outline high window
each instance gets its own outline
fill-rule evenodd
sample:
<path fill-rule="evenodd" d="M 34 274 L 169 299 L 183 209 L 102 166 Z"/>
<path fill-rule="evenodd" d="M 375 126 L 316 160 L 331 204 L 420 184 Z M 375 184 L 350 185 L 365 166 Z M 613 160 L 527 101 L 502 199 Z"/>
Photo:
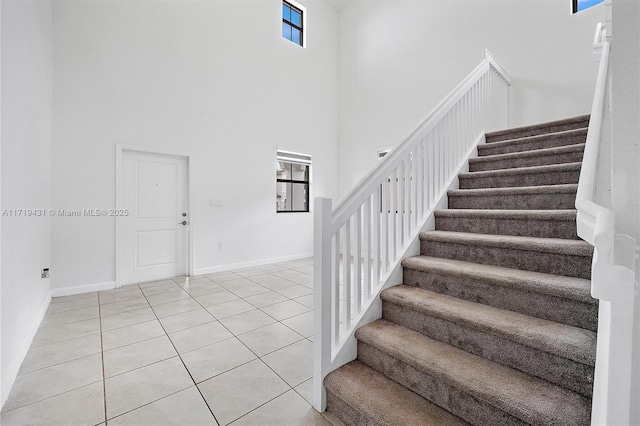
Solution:
<path fill-rule="evenodd" d="M 303 10 L 286 1 L 283 1 L 282 6 L 282 36 L 286 39 L 291 41 L 303 47 L 304 32 L 303 23 L 304 25 L 303 14 Z"/>
<path fill-rule="evenodd" d="M 592 7 L 604 2 L 604 0 L 572 0 L 572 13 L 576 13 Z"/>
<path fill-rule="evenodd" d="M 309 212 L 310 173 L 311 159 L 308 155 L 279 150 L 277 151 L 276 172 L 276 213 L 293 212 Z"/>

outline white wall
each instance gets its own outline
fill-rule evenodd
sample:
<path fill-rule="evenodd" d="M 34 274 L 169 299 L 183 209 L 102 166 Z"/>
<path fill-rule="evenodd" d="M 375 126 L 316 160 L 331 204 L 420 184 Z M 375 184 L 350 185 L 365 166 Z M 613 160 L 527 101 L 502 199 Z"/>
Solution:
<path fill-rule="evenodd" d="M 1 21 L 1 122 L 1 193 L 3 209 L 49 209 L 51 189 L 52 57 L 52 25 L 51 2 L 40 0 L 3 0 Z M 1 404 L 5 400 L 50 299 L 50 283 L 40 277 L 40 268 L 49 267 L 51 259 L 50 222 L 49 217 L 12 217 L 3 215 L 1 243 L 1 328 L 2 343 L 1 352 Z"/>
<path fill-rule="evenodd" d="M 312 214 L 275 214 L 275 157 L 277 145 L 313 155 L 313 195 L 333 196 L 337 190 L 336 164 L 338 132 L 337 12 L 320 0 L 300 0 L 308 13 L 307 48 L 301 48 L 281 38 L 281 2 L 277 0 L 154 0 L 105 1 L 61 0 L 54 3 L 55 60 L 54 65 L 53 198 L 55 208 L 112 208 L 115 203 L 115 143 L 182 151 L 192 155 L 192 221 L 195 239 L 195 273 L 220 266 L 303 254 L 312 252 Z M 54 218 L 53 241 L 54 288 L 114 281 L 114 220 L 110 218 L 73 218 Z M 223 207 L 209 207 L 210 199 L 223 201 Z"/>
<path fill-rule="evenodd" d="M 636 0 L 614 0 L 612 4 L 612 48 L 611 53 L 612 99 L 613 110 L 612 119 L 612 208 L 616 215 L 616 232 L 632 236 L 640 245 L 640 58 L 640 3 Z M 640 296 L 636 290 L 633 350 L 632 388 L 630 424 L 640 424 L 640 362 Z M 636 289 L 640 280 L 640 261 L 636 259 Z"/>
<path fill-rule="evenodd" d="M 351 0 L 340 14 L 340 193 L 344 195 L 376 162 L 376 149 L 400 142 L 429 112 L 446 95 L 483 59 L 483 49 L 488 48 L 512 77 L 510 124 L 516 126 L 586 114 L 590 109 L 597 68 L 591 57 L 591 47 L 596 24 L 605 19 L 602 5 L 573 16 L 569 14 L 570 0 Z"/>

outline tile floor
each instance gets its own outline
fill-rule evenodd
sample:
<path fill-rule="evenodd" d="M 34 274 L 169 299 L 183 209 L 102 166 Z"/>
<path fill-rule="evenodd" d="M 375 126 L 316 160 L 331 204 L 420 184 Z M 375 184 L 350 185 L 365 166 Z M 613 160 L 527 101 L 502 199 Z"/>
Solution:
<path fill-rule="evenodd" d="M 46 316 L 33 342 L 0 417 L 1 425 L 106 425 L 330 425 L 328 421 L 310 406 L 312 367 L 312 258 L 245 269 L 127 286 L 119 289 L 53 299 Z"/>

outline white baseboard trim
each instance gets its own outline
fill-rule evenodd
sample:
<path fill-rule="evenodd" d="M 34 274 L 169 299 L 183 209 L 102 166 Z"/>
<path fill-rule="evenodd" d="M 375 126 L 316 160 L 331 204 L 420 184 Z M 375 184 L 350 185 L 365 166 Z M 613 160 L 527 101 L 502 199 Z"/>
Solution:
<path fill-rule="evenodd" d="M 55 288 L 51 290 L 51 296 L 54 297 L 67 296 L 72 295 L 92 292 L 106 290 L 114 289 L 116 285 L 115 281 L 108 281 L 110 282 L 96 283 L 83 285 L 63 287 L 59 288 Z"/>
<path fill-rule="evenodd" d="M 0 407 L 3 407 L 8 397 L 12 387 L 18 375 L 19 371 L 34 338 L 40 326 L 50 304 L 52 295 L 50 291 L 40 308 L 28 333 L 25 335 L 18 352 L 10 362 L 9 367 L 6 371 L 5 375 L 1 378 L 0 399 Z"/>
<path fill-rule="evenodd" d="M 240 269 L 258 266 L 268 264 L 288 261 L 292 261 L 312 257 L 314 253 L 306 253 L 295 255 L 253 261 L 231 264 L 202 268 L 195 268 L 193 275 L 201 275 L 218 272 L 236 269 Z"/>

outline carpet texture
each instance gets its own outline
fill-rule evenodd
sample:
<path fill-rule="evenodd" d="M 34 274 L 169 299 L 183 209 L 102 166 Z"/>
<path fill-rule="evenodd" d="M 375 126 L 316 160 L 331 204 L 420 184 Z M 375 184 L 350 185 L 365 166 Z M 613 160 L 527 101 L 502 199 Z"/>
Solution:
<path fill-rule="evenodd" d="M 356 330 L 359 358 L 326 376 L 327 409 L 347 425 L 423 425 L 438 424 L 509 425 L 589 425 L 596 344 L 598 303 L 590 295 L 592 247 L 577 237 L 574 205 L 589 116 L 582 116 L 563 120 L 486 134 L 487 143 L 478 148 L 479 158 L 469 160 L 470 172 L 460 174 L 460 190 L 448 191 L 449 209 L 435 212 L 436 230 L 420 234 L 421 255 L 403 260 L 403 284 L 382 291 L 382 318 Z"/>
<path fill-rule="evenodd" d="M 471 172 L 504 169 L 508 169 L 520 167 L 528 167 L 577 162 L 581 162 L 583 158 L 585 143 L 573 145 L 512 153 L 477 157 L 469 160 L 469 168 Z"/>

